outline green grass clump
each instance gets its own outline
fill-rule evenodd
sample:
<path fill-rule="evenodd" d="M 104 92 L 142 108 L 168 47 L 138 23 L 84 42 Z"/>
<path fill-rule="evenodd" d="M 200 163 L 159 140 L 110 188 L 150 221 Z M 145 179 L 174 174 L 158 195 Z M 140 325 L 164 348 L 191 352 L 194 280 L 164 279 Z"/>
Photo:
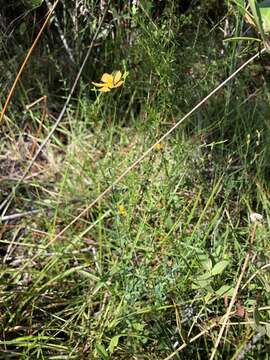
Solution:
<path fill-rule="evenodd" d="M 111 24 L 117 23 L 116 33 L 102 42 L 88 71 L 92 77 L 86 81 L 98 81 L 103 72 L 128 69 L 129 73 L 124 86 L 102 95 L 90 90 L 84 78 L 77 95 L 73 99 L 64 119 L 27 176 L 20 184 L 0 227 L 0 253 L 2 260 L 0 279 L 0 359 L 132 359 L 136 360 L 205 359 L 210 357 L 247 254 L 250 256 L 235 302 L 216 354 L 216 359 L 268 359 L 270 330 L 269 317 L 269 235 L 270 231 L 269 194 L 269 91 L 264 72 L 265 64 L 258 61 L 243 71 L 231 84 L 224 88 L 169 138 L 156 146 L 151 153 L 87 211 L 87 206 L 115 181 L 142 154 L 151 146 L 188 111 L 217 85 L 255 49 L 248 47 L 223 46 L 218 26 L 213 27 L 212 1 L 202 10 L 198 4 L 179 17 L 178 7 L 170 4 L 155 16 L 148 1 L 132 14 L 111 7 Z M 18 122 L 19 113 L 11 110 L 5 118 L 0 153 L 0 198 L 2 202 L 16 184 L 33 155 L 33 147 L 38 146 L 46 136 L 55 118 L 54 110 L 49 107 L 47 115 L 41 122 L 41 111 L 34 107 L 23 112 L 22 122 Z M 219 25 L 226 19 L 233 21 L 232 14 L 222 13 Z M 253 222 L 251 213 L 258 213 L 263 219 Z"/>

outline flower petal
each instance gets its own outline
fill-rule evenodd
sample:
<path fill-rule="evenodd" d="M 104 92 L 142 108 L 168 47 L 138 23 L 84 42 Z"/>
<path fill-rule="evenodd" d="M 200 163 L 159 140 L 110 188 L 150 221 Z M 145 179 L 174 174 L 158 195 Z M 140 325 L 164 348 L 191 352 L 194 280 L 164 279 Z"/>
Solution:
<path fill-rule="evenodd" d="M 102 75 L 101 81 L 105 83 L 113 83 L 113 76 L 111 74 L 105 73 Z"/>
<path fill-rule="evenodd" d="M 104 85 L 104 83 L 98 83 L 92 82 L 93 85 L 97 87 L 103 87 Z"/>
<path fill-rule="evenodd" d="M 101 88 L 100 87 L 99 91 L 104 92 L 109 92 L 111 89 L 107 86 L 105 86 Z"/>
<path fill-rule="evenodd" d="M 122 76 L 122 73 L 120 71 L 116 71 L 113 75 L 114 75 L 113 82 L 114 85 L 118 83 L 120 80 Z"/>
<path fill-rule="evenodd" d="M 120 86 L 125 82 L 121 80 L 122 81 L 120 81 L 112 87 L 116 88 Z"/>

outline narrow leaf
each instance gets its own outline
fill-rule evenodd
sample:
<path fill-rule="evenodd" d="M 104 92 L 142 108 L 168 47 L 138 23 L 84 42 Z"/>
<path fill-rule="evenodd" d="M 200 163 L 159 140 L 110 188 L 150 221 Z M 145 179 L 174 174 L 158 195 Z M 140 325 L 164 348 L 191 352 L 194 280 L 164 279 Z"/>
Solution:
<path fill-rule="evenodd" d="M 212 276 L 214 276 L 222 273 L 227 266 L 228 266 L 229 262 L 230 261 L 224 260 L 222 261 L 221 261 L 214 265 L 214 266 L 212 270 Z"/>
<path fill-rule="evenodd" d="M 113 337 L 110 342 L 108 350 L 109 350 L 110 354 L 112 354 L 117 346 L 118 346 L 119 339 L 121 335 L 117 335 Z"/>

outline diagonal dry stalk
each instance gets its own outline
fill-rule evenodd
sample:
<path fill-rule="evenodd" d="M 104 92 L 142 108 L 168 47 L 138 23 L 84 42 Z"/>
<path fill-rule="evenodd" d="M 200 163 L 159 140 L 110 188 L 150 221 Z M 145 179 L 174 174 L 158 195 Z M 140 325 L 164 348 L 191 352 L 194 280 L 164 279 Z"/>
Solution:
<path fill-rule="evenodd" d="M 203 330 L 199 333 L 190 339 L 179 346 L 175 351 L 165 358 L 162 360 L 170 360 L 174 358 L 175 356 L 176 355 L 184 349 L 191 343 L 195 341 L 201 337 L 206 334 L 212 329 L 216 327 L 224 321 L 224 315 L 219 321 L 215 321 L 213 322 Z M 235 313 L 230 313 L 230 315 L 233 315 Z"/>
<path fill-rule="evenodd" d="M 19 186 L 26 177 L 38 157 L 46 145 L 58 126 L 64 115 L 68 105 L 70 101 L 80 78 L 82 72 L 91 53 L 93 48 L 94 42 L 99 33 L 101 27 L 105 18 L 107 11 L 105 11 L 99 23 L 85 57 L 83 62 L 77 74 L 72 87 L 67 98 L 65 103 L 55 123 L 33 157 L 31 161 L 20 179 L 12 190 L 12 191 L 7 197 L 0 205 L 0 210 L 3 209 L 0 219 L 1 220 L 5 214 Z"/>
<path fill-rule="evenodd" d="M 39 257 L 44 249 L 46 249 L 60 237 L 75 223 L 85 214 L 97 203 L 117 185 L 124 177 L 138 165 L 156 146 L 158 144 L 165 139 L 189 117 L 209 99 L 228 83 L 231 80 L 244 68 L 267 50 L 264 48 L 254 55 L 244 63 L 226 79 L 221 83 L 211 92 L 194 107 L 171 128 L 161 137 L 136 160 L 108 187 L 94 199 L 91 203 L 62 230 L 53 238 L 48 242 L 43 250 L 39 252 L 35 255 L 28 261 L 33 261 Z M 45 140 L 49 139 L 59 122 L 58 119 L 57 122 L 50 133 Z M 28 170 L 32 165 L 40 151 L 38 151 L 35 157 L 27 169 Z M 64 115 L 64 111 L 63 110 L 59 116 L 59 118 Z M 26 263 L 21 269 L 21 272 L 28 264 Z M 1 210 L 1 204 L 0 207 Z"/>
<path fill-rule="evenodd" d="M 172 353 L 170 355 L 163 359 L 164 360 L 170 360 L 174 358 L 179 352 L 188 346 L 188 344 L 189 344 L 195 341 L 201 337 L 202 336 L 206 334 L 213 328 L 217 326 L 217 323 L 213 323 L 205 329 L 200 332 L 200 333 L 196 335 L 187 342 L 185 342 Z"/>
<path fill-rule="evenodd" d="M 224 319 L 216 341 L 213 349 L 211 355 L 210 360 L 213 360 L 215 356 L 220 342 L 226 326 L 227 326 L 228 321 L 234 304 L 239 290 L 242 279 L 245 273 L 252 253 L 251 251 L 251 247 L 254 241 L 256 233 L 256 229 L 258 224 L 259 223 L 255 222 L 252 228 L 249 239 L 249 248 L 247 253 L 239 276 L 229 305 L 227 309 L 225 316 L 224 314 Z"/>
<path fill-rule="evenodd" d="M 55 2 L 49 11 L 47 16 L 39 32 L 29 50 L 20 68 L 19 72 L 18 72 L 11 88 L 8 95 L 2 110 L 0 114 L 0 123 L 2 122 L 3 118 L 8 106 L 14 91 L 24 69 L 27 64 L 32 53 L 46 26 L 51 16 L 59 1 L 60 0 L 56 0 Z"/>

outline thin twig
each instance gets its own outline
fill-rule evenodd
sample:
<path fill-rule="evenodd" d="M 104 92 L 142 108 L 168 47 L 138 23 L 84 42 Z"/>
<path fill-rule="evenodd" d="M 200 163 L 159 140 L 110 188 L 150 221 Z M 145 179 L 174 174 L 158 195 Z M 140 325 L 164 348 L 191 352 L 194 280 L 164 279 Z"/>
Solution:
<path fill-rule="evenodd" d="M 19 226 L 15 231 L 11 240 L 8 245 L 5 256 L 4 256 L 3 260 L 3 264 L 5 264 L 8 260 L 8 259 L 11 255 L 12 252 L 16 246 L 14 243 L 14 242 L 19 239 L 17 238 L 23 236 L 18 234 L 20 234 L 23 227 L 24 226 Z"/>
<path fill-rule="evenodd" d="M 16 219 L 28 216 L 34 214 L 36 214 L 42 211 L 43 210 L 36 209 L 34 210 L 21 213 L 17 213 L 9 215 L 4 216 L 0 219 L 3 221 L 13 220 Z"/>
<path fill-rule="evenodd" d="M 215 322 L 213 323 L 205 329 L 203 330 L 198 334 L 192 338 L 187 342 L 184 343 L 179 347 L 172 353 L 167 357 L 162 360 L 169 360 L 173 358 L 174 358 L 174 356 L 186 347 L 187 347 L 187 345 L 193 342 L 205 334 L 210 330 L 218 325 L 219 324 Z"/>

